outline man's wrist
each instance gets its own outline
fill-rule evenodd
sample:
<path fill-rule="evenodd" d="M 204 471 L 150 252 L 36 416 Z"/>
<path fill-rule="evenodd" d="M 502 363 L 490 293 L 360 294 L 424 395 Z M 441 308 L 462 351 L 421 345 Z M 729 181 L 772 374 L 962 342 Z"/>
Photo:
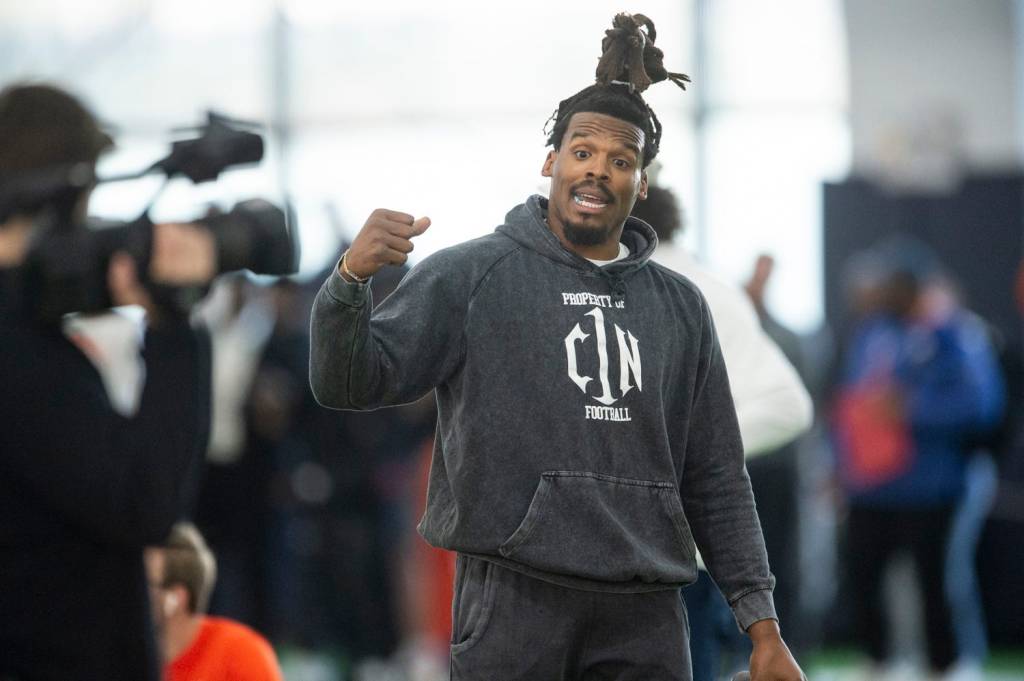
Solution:
<path fill-rule="evenodd" d="M 372 275 L 370 275 L 363 277 L 351 271 L 348 266 L 347 259 L 349 251 L 347 249 L 339 261 L 338 270 L 340 276 L 347 281 L 351 283 L 364 284 L 368 282 Z"/>
<path fill-rule="evenodd" d="M 763 619 L 755 622 L 747 629 L 747 633 L 754 645 L 761 643 L 781 642 L 781 634 L 778 623 L 775 619 Z"/>

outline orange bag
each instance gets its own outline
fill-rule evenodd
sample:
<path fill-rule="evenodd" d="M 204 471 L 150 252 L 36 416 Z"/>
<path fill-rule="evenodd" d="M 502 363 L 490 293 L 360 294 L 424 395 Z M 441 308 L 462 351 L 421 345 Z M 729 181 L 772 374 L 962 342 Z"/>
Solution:
<path fill-rule="evenodd" d="M 839 465 L 845 480 L 854 487 L 860 489 L 870 489 L 895 479 L 910 469 L 913 463 L 913 442 L 905 419 L 893 414 L 885 399 L 890 390 L 886 383 L 848 388 L 841 393 L 835 405 L 834 422 L 839 449 Z"/>

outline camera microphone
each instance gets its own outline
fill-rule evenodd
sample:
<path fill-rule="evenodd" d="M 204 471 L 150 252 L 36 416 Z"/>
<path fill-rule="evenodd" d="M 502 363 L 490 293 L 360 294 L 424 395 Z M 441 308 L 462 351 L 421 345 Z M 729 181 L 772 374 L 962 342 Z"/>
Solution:
<path fill-rule="evenodd" d="M 256 133 L 231 128 L 223 118 L 211 112 L 209 124 L 203 128 L 200 138 L 172 142 L 172 151 L 167 157 L 155 163 L 147 172 L 160 171 L 168 177 L 180 174 L 185 176 L 194 183 L 214 180 L 227 168 L 259 163 L 264 155 L 264 143 L 262 137 Z"/>

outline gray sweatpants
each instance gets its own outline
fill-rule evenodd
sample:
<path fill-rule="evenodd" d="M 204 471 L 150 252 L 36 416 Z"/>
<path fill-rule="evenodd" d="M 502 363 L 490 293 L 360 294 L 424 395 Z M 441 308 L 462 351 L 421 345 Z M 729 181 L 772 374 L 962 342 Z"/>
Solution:
<path fill-rule="evenodd" d="M 678 589 L 632 594 L 606 593 L 570 589 L 542 581 L 480 559 L 458 555 L 454 590 L 451 681 L 691 681 L 687 621 Z"/>

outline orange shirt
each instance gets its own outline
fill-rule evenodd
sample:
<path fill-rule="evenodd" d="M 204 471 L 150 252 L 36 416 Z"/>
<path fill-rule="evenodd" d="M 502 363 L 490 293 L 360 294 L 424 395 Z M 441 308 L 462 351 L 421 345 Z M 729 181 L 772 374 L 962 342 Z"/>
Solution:
<path fill-rule="evenodd" d="M 179 657 L 165 667 L 164 674 L 165 681 L 284 681 L 273 649 L 261 635 L 242 624 L 222 618 L 207 616 L 203 620 L 196 639 Z"/>

